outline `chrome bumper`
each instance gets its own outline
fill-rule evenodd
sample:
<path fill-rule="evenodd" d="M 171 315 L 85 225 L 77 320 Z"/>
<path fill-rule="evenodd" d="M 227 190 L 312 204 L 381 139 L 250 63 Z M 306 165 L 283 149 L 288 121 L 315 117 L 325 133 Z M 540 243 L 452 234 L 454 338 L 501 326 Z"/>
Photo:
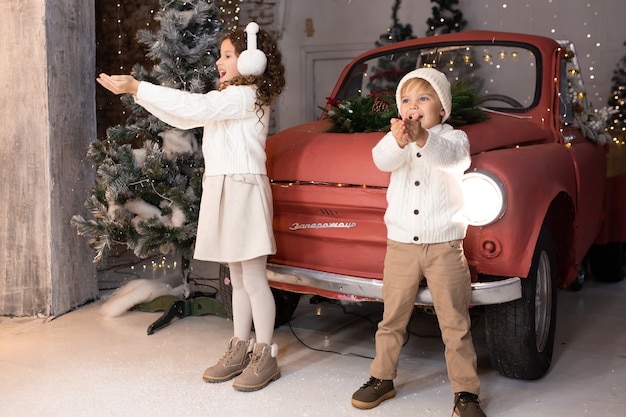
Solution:
<path fill-rule="evenodd" d="M 314 270 L 271 264 L 267 264 L 268 281 L 338 293 L 344 296 L 339 298 L 347 300 L 353 297 L 356 301 L 360 299 L 368 299 L 374 301 L 382 301 L 382 280 L 355 277 L 318 271 Z M 471 305 L 477 306 L 503 303 L 521 298 L 521 280 L 518 276 L 493 282 L 482 282 L 472 283 L 472 290 Z M 430 290 L 426 287 L 419 290 L 415 301 L 415 305 L 433 306 Z"/>

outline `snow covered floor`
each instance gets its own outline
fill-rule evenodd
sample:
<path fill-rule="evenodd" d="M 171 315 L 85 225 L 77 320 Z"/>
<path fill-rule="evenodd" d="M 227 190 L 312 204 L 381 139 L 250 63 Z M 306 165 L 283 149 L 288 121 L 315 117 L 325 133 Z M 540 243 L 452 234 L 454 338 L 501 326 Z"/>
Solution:
<path fill-rule="evenodd" d="M 100 300 L 54 319 L 0 317 L 0 415 L 83 417 L 256 416 L 451 416 L 452 396 L 447 379 L 442 346 L 433 316 L 417 314 L 412 322 L 410 338 L 403 350 L 396 385 L 397 397 L 369 411 L 355 409 L 350 404 L 351 395 L 368 377 L 370 357 L 374 355 L 375 324 L 381 313 L 380 304 L 342 305 L 330 303 L 310 304 L 310 297 L 303 297 L 291 323 L 276 330 L 275 341 L 279 346 L 279 363 L 283 376 L 261 391 L 246 393 L 234 391 L 230 383 L 209 384 L 202 381 L 202 372 L 221 355 L 232 333 L 232 322 L 216 316 L 186 317 L 148 336 L 145 330 L 161 313 L 129 312 L 118 318 L 106 319 L 98 314 Z M 552 368 L 544 378 L 536 381 L 513 380 L 502 376 L 490 367 L 485 344 L 483 321 L 479 319 L 473 333 L 479 360 L 483 406 L 488 416 L 526 417 L 530 416 L 623 416 L 626 408 L 626 282 L 615 284 L 587 282 L 581 292 L 562 291 L 559 295 L 558 327 Z"/>

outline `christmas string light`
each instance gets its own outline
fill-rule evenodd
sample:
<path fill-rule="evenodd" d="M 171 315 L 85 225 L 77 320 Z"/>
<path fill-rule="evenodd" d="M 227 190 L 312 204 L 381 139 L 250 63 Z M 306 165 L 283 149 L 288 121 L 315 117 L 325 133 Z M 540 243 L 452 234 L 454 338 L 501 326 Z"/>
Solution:
<path fill-rule="evenodd" d="M 573 22 L 568 18 L 566 27 L 564 24 L 565 20 L 561 11 L 566 6 L 552 0 L 547 0 L 543 5 L 536 3 L 516 3 L 505 1 L 495 5 L 491 2 L 483 6 L 486 11 L 480 15 L 486 16 L 481 24 L 487 29 L 491 28 L 495 29 L 509 26 L 508 22 L 519 20 L 516 16 L 521 13 L 530 15 L 531 24 L 533 20 L 531 9 L 543 8 L 541 15 L 550 16 L 552 22 L 542 23 L 545 33 L 535 32 L 540 35 L 544 34 L 555 39 L 567 38 L 567 40 L 576 40 L 568 38 L 573 35 L 567 33 L 572 28 L 583 28 L 582 39 L 577 41 L 577 45 L 580 50 L 589 49 L 582 58 L 589 63 L 583 63 L 586 70 L 583 78 L 588 81 L 587 90 L 594 103 L 604 103 L 606 98 L 600 90 L 597 83 L 599 79 L 597 72 L 599 67 L 594 57 L 596 51 L 602 47 L 602 43 L 594 39 L 594 32 L 590 29 L 599 25 L 591 25 L 599 19 L 600 13 L 595 9 L 601 6 L 591 2 L 577 6 L 588 10 L 574 15 L 581 18 L 582 22 Z M 527 9 L 524 11 L 518 10 L 521 8 Z"/>
<path fill-rule="evenodd" d="M 149 29 L 154 18 L 155 8 L 150 8 L 144 24 L 138 24 L 134 23 L 136 13 L 132 13 L 132 6 L 130 6 L 131 10 L 129 10 L 129 6 L 125 7 L 120 1 L 115 6 L 115 21 L 117 29 L 117 46 L 116 51 L 118 68 L 122 73 L 126 71 L 126 64 L 136 55 L 136 51 L 127 50 L 124 48 L 135 45 L 137 50 L 143 55 L 143 50 L 135 41 L 134 43 L 134 34 L 129 33 L 129 28 L 135 26 L 139 27 L 144 26 Z M 129 42 L 126 40 L 131 37 L 133 41 Z M 103 23 L 106 23 L 106 17 L 103 17 Z M 129 20 L 125 20 L 126 16 L 130 16 Z M 140 7 L 139 12 L 144 8 Z M 129 64 L 134 65 L 135 61 Z"/>
<path fill-rule="evenodd" d="M 226 30 L 231 31 L 237 28 L 239 23 L 240 6 L 240 2 L 231 0 L 228 0 L 219 4 L 219 8 L 221 12 L 221 22 L 223 23 Z"/>
<path fill-rule="evenodd" d="M 604 5 L 594 2 L 587 2 L 567 5 L 553 0 L 546 0 L 543 4 L 536 2 L 515 3 L 504 1 L 494 4 L 484 4 L 484 12 L 480 14 L 484 28 L 498 30 L 503 27 L 511 27 L 509 23 L 524 20 L 519 18 L 520 14 L 528 15 L 531 32 L 556 39 L 573 41 L 582 53 L 577 57 L 583 72 L 573 69 L 568 69 L 568 79 L 581 79 L 569 93 L 574 100 L 587 101 L 590 107 L 588 117 L 593 120 L 603 120 L 607 118 L 607 112 L 617 110 L 607 121 L 608 126 L 607 131 L 611 134 L 613 143 L 623 145 L 625 141 L 626 131 L 625 113 L 621 109 L 622 105 L 619 99 L 624 91 L 619 85 L 624 78 L 619 76 L 626 73 L 626 69 L 616 69 L 617 81 L 609 90 L 605 84 L 612 78 L 600 73 L 600 71 L 606 72 L 606 62 L 602 66 L 597 57 L 603 52 L 600 48 L 607 47 L 598 37 L 607 36 L 598 28 L 606 28 L 606 23 L 600 20 Z M 540 13 L 532 13 L 533 9 L 541 9 Z M 606 105 L 607 101 L 611 103 L 609 109 Z M 526 32 L 526 26 L 521 31 Z"/>
<path fill-rule="evenodd" d="M 121 23 L 120 12 L 121 4 L 117 2 L 116 7 L 116 18 L 118 30 L 118 37 L 117 35 L 118 43 L 117 53 L 119 57 L 122 53 L 122 32 Z M 122 63 L 119 67 L 120 71 L 124 71 L 124 66 Z"/>

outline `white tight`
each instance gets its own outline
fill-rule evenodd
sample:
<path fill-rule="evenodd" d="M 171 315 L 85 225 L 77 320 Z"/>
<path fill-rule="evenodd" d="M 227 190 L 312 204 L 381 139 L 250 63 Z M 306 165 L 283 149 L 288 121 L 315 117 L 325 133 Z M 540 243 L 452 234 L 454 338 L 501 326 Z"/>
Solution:
<path fill-rule="evenodd" d="M 228 263 L 232 288 L 232 301 L 234 332 L 234 336 L 240 339 L 246 340 L 250 339 L 251 327 L 254 322 L 256 342 L 272 345 L 275 316 L 275 302 L 267 280 L 266 266 L 267 256 L 262 256 L 247 261 Z"/>

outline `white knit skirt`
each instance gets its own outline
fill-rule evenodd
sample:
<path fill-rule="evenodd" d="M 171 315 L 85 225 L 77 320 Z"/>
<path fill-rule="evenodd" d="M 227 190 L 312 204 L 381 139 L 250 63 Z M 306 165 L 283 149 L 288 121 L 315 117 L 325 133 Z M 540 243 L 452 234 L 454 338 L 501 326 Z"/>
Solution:
<path fill-rule="evenodd" d="M 273 210 L 271 189 L 267 176 L 258 174 L 237 174 L 221 176 L 204 176 L 203 181 L 203 190 L 200 209 L 194 259 L 224 263 L 244 261 L 264 255 L 276 254 L 276 246 L 272 228 Z"/>

